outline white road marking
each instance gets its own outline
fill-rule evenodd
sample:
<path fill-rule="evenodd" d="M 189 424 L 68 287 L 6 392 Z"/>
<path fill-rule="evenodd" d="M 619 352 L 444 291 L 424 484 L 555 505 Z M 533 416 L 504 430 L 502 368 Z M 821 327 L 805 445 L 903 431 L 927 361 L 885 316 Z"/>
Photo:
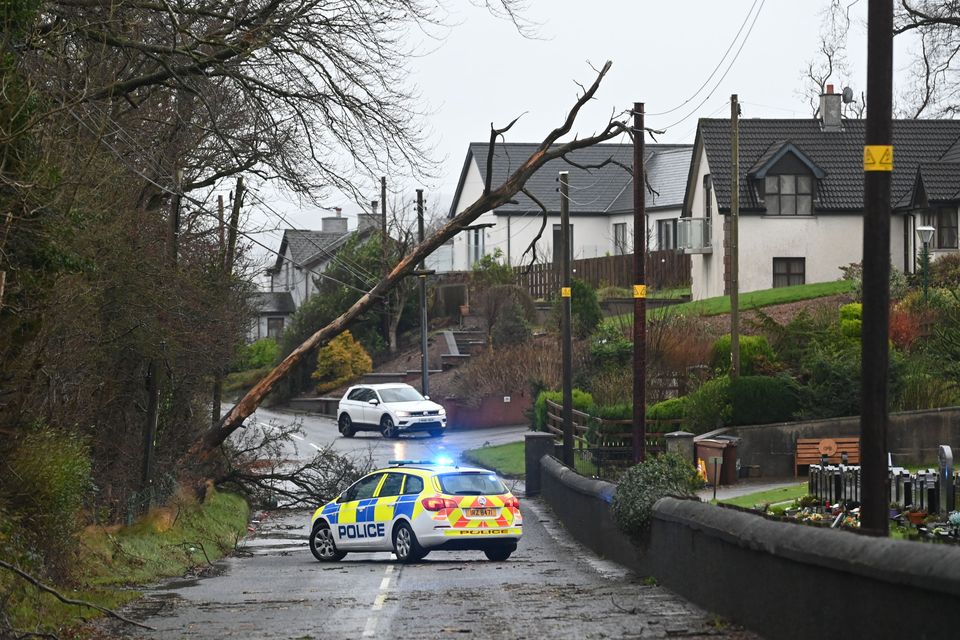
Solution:
<path fill-rule="evenodd" d="M 371 612 L 367 619 L 363 633 L 363 637 L 374 637 L 376 633 L 376 629 L 379 617 L 378 612 L 382 610 L 390 589 L 391 576 L 394 572 L 395 566 L 391 564 L 386 567 L 385 574 L 381 581 L 378 593 L 371 607 Z"/>
<path fill-rule="evenodd" d="M 321 450 L 321 447 L 313 443 L 308 443 L 309 445 L 319 451 Z"/>
<path fill-rule="evenodd" d="M 290 434 L 292 437 L 298 440 L 302 440 L 301 441 L 305 440 L 304 438 L 296 434 Z"/>

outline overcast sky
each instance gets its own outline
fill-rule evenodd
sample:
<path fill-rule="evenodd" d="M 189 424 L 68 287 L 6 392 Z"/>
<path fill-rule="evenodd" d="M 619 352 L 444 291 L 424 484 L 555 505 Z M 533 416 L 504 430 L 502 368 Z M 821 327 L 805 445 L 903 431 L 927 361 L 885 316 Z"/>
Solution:
<path fill-rule="evenodd" d="M 654 2 L 635 0 L 532 0 L 525 16 L 537 25 L 537 39 L 523 38 L 512 25 L 463 0 L 449 0 L 452 26 L 440 42 L 423 41 L 424 55 L 411 60 L 411 83 L 423 96 L 422 109 L 429 114 L 427 135 L 440 166 L 438 178 L 425 184 L 404 184 L 411 201 L 414 187 L 424 187 L 431 209 L 445 210 L 449 206 L 469 142 L 488 139 L 490 122 L 502 126 L 521 113 L 525 114 L 507 136 L 510 142 L 536 142 L 561 122 L 577 95 L 575 80 L 587 85 L 595 76 L 589 64 L 599 67 L 608 59 L 614 64 L 595 101 L 580 114 L 575 130 L 587 134 L 603 128 L 611 114 L 629 108 L 634 101 L 644 101 L 648 115 L 666 111 L 692 100 L 672 113 L 647 117 L 647 126 L 667 130 L 660 142 L 693 143 L 697 117 L 728 117 L 730 94 L 739 94 L 743 117 L 811 118 L 811 111 L 802 95 L 804 67 L 816 53 L 826 0 L 679 0 Z M 866 57 L 866 0 L 859 0 L 850 8 L 854 21 L 849 48 L 855 96 L 865 89 Z M 331 213 L 312 208 L 306 209 L 262 192 L 297 228 L 320 229 L 320 218 Z M 348 215 L 356 214 L 358 206 L 342 195 L 329 198 L 329 207 L 341 206 Z M 742 26 L 742 31 L 726 60 L 703 91 L 692 97 L 722 59 Z M 279 248 L 282 231 L 258 235 L 266 245 Z M 905 66 L 904 43 L 898 43 L 895 68 Z M 378 185 L 370 183 L 368 200 L 377 198 Z M 263 221 L 255 212 L 250 222 Z M 743 42 L 736 60 L 728 66 Z"/>

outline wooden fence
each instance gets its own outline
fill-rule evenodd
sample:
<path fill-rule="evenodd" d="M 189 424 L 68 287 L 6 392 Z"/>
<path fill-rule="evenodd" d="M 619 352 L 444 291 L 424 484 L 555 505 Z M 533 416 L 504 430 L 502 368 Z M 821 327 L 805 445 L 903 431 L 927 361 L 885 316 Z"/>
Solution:
<path fill-rule="evenodd" d="M 633 281 L 633 254 L 581 259 L 572 261 L 573 276 L 597 288 L 605 286 L 613 286 L 632 289 Z M 671 250 L 647 252 L 645 263 L 646 285 L 654 289 L 665 289 L 689 286 L 691 281 L 691 268 L 690 255 Z M 560 266 L 551 262 L 518 267 L 514 267 L 518 284 L 526 288 L 534 299 L 550 299 L 556 296 L 559 290 L 561 279 Z"/>
<path fill-rule="evenodd" d="M 595 465 L 598 476 L 603 474 L 602 468 L 604 464 L 617 466 L 632 463 L 632 420 L 608 420 L 594 417 L 581 411 L 573 409 L 574 445 L 575 454 L 581 459 L 590 461 Z M 646 420 L 645 450 L 648 455 L 656 455 L 666 452 L 665 433 L 682 429 L 683 420 Z M 561 441 L 563 436 L 562 405 L 547 399 L 547 416 L 545 429 Z M 593 433 L 588 436 L 592 424 L 594 428 Z"/>

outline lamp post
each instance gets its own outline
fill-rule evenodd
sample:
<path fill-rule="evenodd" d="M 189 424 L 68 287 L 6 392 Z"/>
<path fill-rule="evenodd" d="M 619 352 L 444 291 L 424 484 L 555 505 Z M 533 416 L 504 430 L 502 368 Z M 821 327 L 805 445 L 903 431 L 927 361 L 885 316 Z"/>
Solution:
<path fill-rule="evenodd" d="M 917 235 L 923 245 L 921 256 L 921 266 L 923 273 L 923 284 L 924 306 L 927 306 L 928 302 L 929 273 L 930 267 L 929 245 L 932 240 L 935 230 L 934 226 L 928 225 L 922 225 L 915 228 Z"/>

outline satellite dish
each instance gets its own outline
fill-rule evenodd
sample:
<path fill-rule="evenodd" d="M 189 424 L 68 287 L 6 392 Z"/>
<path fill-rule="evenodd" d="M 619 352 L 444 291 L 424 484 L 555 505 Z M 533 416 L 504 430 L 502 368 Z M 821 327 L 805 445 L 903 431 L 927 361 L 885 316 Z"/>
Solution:
<path fill-rule="evenodd" d="M 853 92 L 850 87 L 845 87 L 842 91 L 842 102 L 846 104 L 852 103 L 854 101 Z"/>

